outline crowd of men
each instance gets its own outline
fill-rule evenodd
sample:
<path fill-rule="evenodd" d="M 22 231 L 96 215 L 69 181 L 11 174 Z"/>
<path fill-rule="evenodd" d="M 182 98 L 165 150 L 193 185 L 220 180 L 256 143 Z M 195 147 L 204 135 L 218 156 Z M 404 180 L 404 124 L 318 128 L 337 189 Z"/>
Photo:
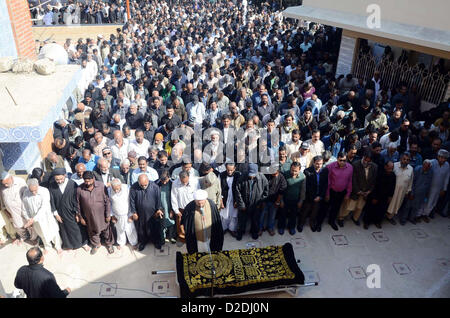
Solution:
<path fill-rule="evenodd" d="M 2 177 L 2 211 L 0 240 L 5 243 L 7 234 L 18 241 L 40 239 L 47 250 L 53 245 L 58 250 L 83 248 L 95 253 L 103 242 L 110 254 L 128 242 L 141 251 L 150 241 L 159 249 L 166 243 L 186 242 L 189 253 L 197 250 L 196 241 L 207 242 L 219 233 L 228 232 L 239 241 L 250 227 L 251 238 L 256 239 L 266 231 L 271 235 L 301 232 L 307 223 L 313 232 L 320 232 L 325 219 L 336 232 L 349 217 L 357 225 L 382 227 L 382 223 L 430 222 L 436 213 L 448 216 L 449 146 L 450 113 L 448 100 L 430 112 L 421 113 L 418 91 L 404 83 L 388 88 L 377 71 L 372 78 L 355 78 L 350 74 L 334 74 L 341 32 L 329 26 L 282 19 L 280 13 L 269 6 L 251 6 L 247 2 L 217 1 L 213 4 L 209 1 L 179 1 L 170 7 L 167 1 L 133 1 L 136 14 L 117 33 L 74 43 L 69 39 L 64 45 L 72 63 L 81 64 L 78 104 L 64 110 L 64 118 L 55 123 L 53 150 L 44 160 L 42 168 L 35 168 L 28 181 L 5 173 Z M 209 243 L 217 250 L 223 242 L 218 237 Z"/>
<path fill-rule="evenodd" d="M 52 0 L 48 1 L 42 0 L 28 0 L 30 8 L 30 12 L 34 25 L 47 25 L 45 26 L 58 25 L 87 24 L 105 24 L 109 23 L 118 24 L 125 23 L 127 19 L 126 5 L 124 0 L 106 0 L 102 1 L 92 0 Z M 136 1 L 130 1 L 132 4 L 132 9 Z"/>

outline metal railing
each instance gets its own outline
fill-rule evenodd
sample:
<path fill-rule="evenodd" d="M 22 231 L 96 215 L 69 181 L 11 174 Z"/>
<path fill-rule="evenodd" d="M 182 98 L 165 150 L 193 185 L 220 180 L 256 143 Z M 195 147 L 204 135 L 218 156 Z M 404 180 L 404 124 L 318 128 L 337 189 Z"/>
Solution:
<path fill-rule="evenodd" d="M 442 74 L 437 71 L 433 72 L 431 70 L 422 67 L 418 64 L 411 66 L 407 62 L 401 63 L 397 61 L 391 61 L 385 58 L 378 61 L 376 57 L 370 54 L 359 54 L 356 58 L 353 68 L 353 73 L 356 78 L 361 78 L 368 81 L 372 78 L 375 71 L 379 71 L 382 82 L 384 87 L 393 88 L 402 82 L 406 83 L 408 87 L 417 86 L 417 91 L 424 101 L 437 105 L 443 101 L 445 96 L 450 78 L 450 72 L 446 74 Z"/>

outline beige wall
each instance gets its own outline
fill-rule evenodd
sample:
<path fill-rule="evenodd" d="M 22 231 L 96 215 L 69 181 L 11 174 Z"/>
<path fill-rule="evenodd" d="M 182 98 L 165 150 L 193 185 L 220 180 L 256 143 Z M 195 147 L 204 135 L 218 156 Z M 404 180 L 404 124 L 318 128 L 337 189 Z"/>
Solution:
<path fill-rule="evenodd" d="M 432 0 L 428 1 L 420 0 L 303 0 L 303 5 L 313 7 L 341 11 L 356 14 L 363 16 L 368 16 L 366 9 L 369 4 L 379 4 L 381 11 L 381 24 L 384 19 L 395 22 L 420 26 L 441 30 L 450 30 L 450 20 L 449 16 L 450 10 L 450 0 Z"/>
<path fill-rule="evenodd" d="M 122 28 L 122 25 L 112 24 L 103 24 L 101 25 L 83 25 L 61 26 L 51 26 L 47 27 L 43 26 L 36 27 L 36 26 L 32 28 L 33 34 L 35 40 L 43 41 L 50 38 L 50 41 L 55 41 L 58 43 L 63 44 L 67 38 L 72 38 L 72 43 L 76 42 L 80 38 L 84 38 L 82 39 L 91 38 L 96 39 L 98 34 L 101 34 L 105 37 L 109 39 L 110 34 L 116 34 L 116 28 Z"/>

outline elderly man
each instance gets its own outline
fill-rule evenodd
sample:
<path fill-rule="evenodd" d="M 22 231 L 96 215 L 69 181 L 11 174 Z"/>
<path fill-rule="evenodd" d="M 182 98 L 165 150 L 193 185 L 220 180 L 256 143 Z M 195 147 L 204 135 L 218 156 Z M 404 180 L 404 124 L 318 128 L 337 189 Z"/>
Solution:
<path fill-rule="evenodd" d="M 110 146 L 112 153 L 112 157 L 120 160 L 120 162 L 121 162 L 128 157 L 129 142 L 128 140 L 123 138 L 123 134 L 121 130 L 115 130 L 113 134 L 114 138 L 113 142 Z"/>
<path fill-rule="evenodd" d="M 44 161 L 45 172 L 51 173 L 54 169 L 59 168 L 64 168 L 64 161 L 62 157 L 58 155 L 54 152 L 50 152 Z"/>
<path fill-rule="evenodd" d="M 428 159 L 423 162 L 423 165 L 420 165 L 414 168 L 414 173 L 412 189 L 411 193 L 408 198 L 408 200 L 405 200 L 404 205 L 399 212 L 400 225 L 405 225 L 407 220 L 414 224 L 420 221 L 427 205 L 428 200 L 428 196 L 433 176 L 433 171 L 431 170 L 432 164 L 431 160 Z"/>
<path fill-rule="evenodd" d="M 111 182 L 111 188 L 110 195 L 111 203 L 112 221 L 115 226 L 117 233 L 117 244 L 119 245 L 118 249 L 126 244 L 128 238 L 129 243 L 135 248 L 136 248 L 138 242 L 138 238 L 134 223 L 131 217 L 132 215 L 129 208 L 129 188 L 126 184 L 122 184 L 121 180 L 117 178 L 113 178 Z"/>
<path fill-rule="evenodd" d="M 117 178 L 122 182 L 124 182 L 124 180 L 121 175 L 119 169 L 113 168 L 110 167 L 110 164 L 107 159 L 103 158 L 100 158 L 97 163 L 97 167 L 94 169 L 93 173 L 94 175 L 96 180 L 101 182 L 107 187 L 109 187 L 112 179 Z"/>
<path fill-rule="evenodd" d="M 34 239 L 37 237 L 30 227 L 24 229 L 25 222 L 23 216 L 23 209 L 22 198 L 23 194 L 27 188 L 25 181 L 21 178 L 9 175 L 8 173 L 4 172 L 2 179 L 2 186 L 0 190 L 2 202 L 2 208 L 4 217 L 10 220 L 13 226 L 15 231 L 18 235 L 20 240 L 17 242 L 14 235 L 13 240 L 19 244 L 30 237 Z M 11 230 L 10 234 L 13 234 Z"/>
<path fill-rule="evenodd" d="M 224 238 L 224 234 L 222 226 L 221 219 L 219 212 L 213 201 L 209 200 L 206 191 L 200 189 L 195 191 L 194 196 L 194 201 L 192 201 L 187 205 L 181 221 L 182 225 L 186 234 L 186 247 L 189 254 L 198 252 L 221 251 L 223 246 Z"/>
<path fill-rule="evenodd" d="M 17 273 L 14 282 L 14 286 L 19 289 L 23 289 L 28 299 L 29 298 L 65 298 L 71 291 L 70 287 L 63 290 L 60 289 L 53 274 L 44 268 L 43 261 L 44 263 L 44 257 L 42 252 L 39 247 L 33 247 L 27 251 L 26 256 L 29 266 L 22 266 Z"/>
<path fill-rule="evenodd" d="M 449 151 L 442 149 L 440 149 L 437 154 L 437 159 L 432 159 L 432 167 L 433 177 L 429 193 L 427 205 L 422 216 L 425 222 L 429 222 L 428 216 L 433 217 L 433 211 L 434 209 L 438 210 L 438 201 L 442 201 L 445 197 L 449 181 L 450 173 L 450 167 L 447 161 L 449 157 Z"/>
<path fill-rule="evenodd" d="M 94 174 L 90 171 L 86 171 L 83 175 L 84 182 L 81 186 L 77 188 L 77 199 L 78 205 L 77 212 L 77 217 L 83 226 L 87 226 L 87 230 L 90 242 L 93 247 L 91 251 L 91 255 L 95 254 L 101 246 L 100 236 L 104 238 L 107 250 L 109 254 L 115 253 L 113 246 L 114 240 L 112 230 L 110 224 L 111 217 L 110 214 L 110 201 L 107 193 L 107 189 L 104 184 L 98 181 L 95 181 Z"/>
<path fill-rule="evenodd" d="M 201 189 L 205 190 L 208 194 L 208 198 L 215 203 L 218 209 L 220 209 L 222 200 L 221 192 L 221 188 L 220 181 L 210 164 L 206 163 L 202 163 L 199 170 L 200 170 L 201 177 L 199 179 L 199 184 Z"/>
<path fill-rule="evenodd" d="M 164 214 L 162 210 L 160 188 L 144 174 L 139 176 L 139 177 L 137 182 L 133 184 L 130 190 L 130 212 L 132 215 L 132 220 L 134 220 L 137 231 L 138 239 L 138 250 L 140 251 L 144 250 L 146 245 L 149 241 L 153 241 L 156 249 L 160 249 L 164 243 L 163 224 L 163 218 Z"/>
<path fill-rule="evenodd" d="M 125 184 L 126 184 L 130 187 L 132 184 L 131 180 L 132 172 L 131 170 L 130 172 L 130 161 L 127 159 L 125 159 L 121 162 L 120 167 L 120 173 Z"/>
<path fill-rule="evenodd" d="M 175 180 L 172 186 L 171 193 L 171 202 L 172 208 L 175 213 L 176 220 L 177 224 L 177 233 L 181 240 L 185 238 L 181 228 L 181 221 L 183 212 L 186 205 L 193 200 L 193 196 L 195 191 L 199 189 L 199 185 L 198 178 L 190 178 L 189 174 L 185 171 L 180 171 L 179 178 Z"/>
<path fill-rule="evenodd" d="M 76 193 L 77 185 L 74 181 L 67 178 L 65 169 L 61 168 L 57 168 L 52 174 L 54 178 L 49 185 L 50 199 L 51 209 L 58 223 L 62 242 L 62 247 L 65 249 L 77 249 L 82 247 L 87 251 L 89 251 L 88 242 L 88 238 L 86 230 L 77 220 L 77 206 Z"/>
<path fill-rule="evenodd" d="M 387 219 L 392 225 L 396 225 L 396 221 L 394 220 L 394 216 L 396 215 L 400 208 L 406 196 L 410 194 L 412 189 L 413 180 L 414 174 L 413 168 L 409 165 L 410 157 L 409 153 L 406 152 L 401 155 L 400 162 L 394 163 L 394 169 L 393 171 L 396 176 L 396 185 L 394 194 L 390 203 L 387 210 Z"/>
<path fill-rule="evenodd" d="M 102 150 L 108 146 L 109 140 L 106 136 L 105 138 L 101 132 L 96 132 L 94 135 L 94 137 L 90 139 L 90 145 L 93 152 L 96 156 L 101 157 L 102 157 Z"/>
<path fill-rule="evenodd" d="M 62 253 L 61 244 L 61 238 L 59 234 L 59 228 L 55 218 L 51 211 L 50 194 L 47 188 L 39 186 L 39 180 L 31 177 L 27 182 L 28 188 L 24 191 L 22 199 L 23 205 L 22 214 L 26 222 L 24 226 L 26 228 L 32 226 L 37 235 L 40 237 L 44 245 L 44 254 L 48 253 L 48 249 L 52 247 L 51 245 L 52 241 L 59 255 Z"/>
<path fill-rule="evenodd" d="M 84 181 L 83 178 L 83 174 L 86 170 L 86 168 L 85 164 L 82 163 L 78 163 L 77 165 L 76 163 L 75 170 L 77 172 L 71 175 L 71 180 L 75 182 L 77 185 L 77 186 L 81 185 Z"/>
<path fill-rule="evenodd" d="M 138 108 L 136 103 L 132 102 L 130 106 L 128 111 L 125 117 L 126 118 L 126 122 L 130 127 L 132 129 L 136 129 L 142 127 L 143 123 L 143 116 L 141 112 L 138 112 Z"/>
<path fill-rule="evenodd" d="M 144 132 L 140 129 L 136 129 L 135 134 L 135 140 L 131 141 L 129 147 L 128 151 L 135 151 L 138 157 L 144 156 L 144 157 L 148 158 L 148 150 L 150 146 L 150 142 L 146 139 L 144 137 Z"/>

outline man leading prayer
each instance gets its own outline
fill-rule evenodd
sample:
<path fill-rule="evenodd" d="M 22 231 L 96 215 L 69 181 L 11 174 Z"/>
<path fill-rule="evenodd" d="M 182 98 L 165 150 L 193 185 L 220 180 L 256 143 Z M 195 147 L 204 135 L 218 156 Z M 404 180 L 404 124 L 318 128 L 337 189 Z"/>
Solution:
<path fill-rule="evenodd" d="M 194 194 L 194 200 L 189 203 L 186 207 L 183 214 L 181 223 L 184 227 L 186 238 L 186 245 L 188 253 L 191 254 L 196 252 L 221 251 L 223 246 L 224 236 L 220 215 L 216 205 L 212 201 L 207 198 L 207 192 L 203 190 L 196 190 Z"/>

